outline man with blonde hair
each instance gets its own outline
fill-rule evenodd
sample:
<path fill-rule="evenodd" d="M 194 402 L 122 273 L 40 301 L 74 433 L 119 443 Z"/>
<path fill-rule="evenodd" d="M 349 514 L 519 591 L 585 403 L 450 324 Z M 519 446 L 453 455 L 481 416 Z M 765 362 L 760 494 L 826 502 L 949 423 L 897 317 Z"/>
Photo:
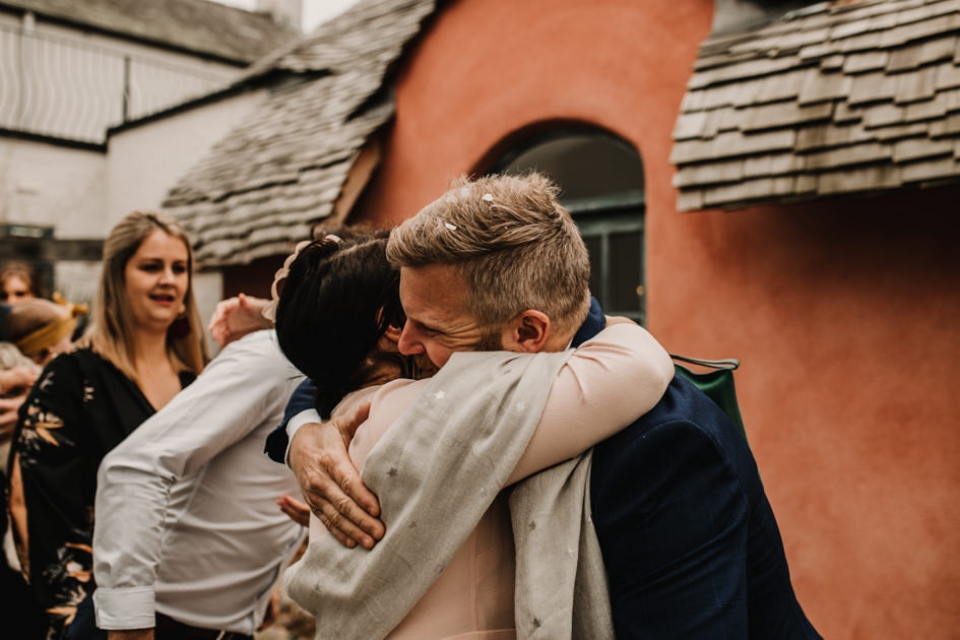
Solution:
<path fill-rule="evenodd" d="M 616 638 L 819 638 L 794 596 L 778 527 L 747 443 L 719 407 L 687 381 L 677 375 L 656 407 L 630 426 L 595 447 L 589 486 L 590 515 L 603 553 Z M 519 351 L 557 351 L 578 345 L 604 327 L 604 315 L 588 293 L 589 264 L 585 247 L 570 216 L 559 204 L 556 187 L 542 175 L 496 176 L 458 181 L 442 196 L 391 232 L 387 258 L 400 268 L 400 298 L 407 318 L 398 346 L 403 355 L 425 354 L 439 368 L 457 351 L 484 349 Z M 304 428 L 302 414 L 290 423 L 290 451 L 286 452 L 286 432 L 277 430 L 267 452 L 278 461 L 287 456 L 311 508 L 341 541 L 372 547 L 384 532 L 376 499 L 363 485 L 344 448 L 353 425 L 319 424 L 315 413 Z M 307 407 L 291 402 L 287 416 Z"/>

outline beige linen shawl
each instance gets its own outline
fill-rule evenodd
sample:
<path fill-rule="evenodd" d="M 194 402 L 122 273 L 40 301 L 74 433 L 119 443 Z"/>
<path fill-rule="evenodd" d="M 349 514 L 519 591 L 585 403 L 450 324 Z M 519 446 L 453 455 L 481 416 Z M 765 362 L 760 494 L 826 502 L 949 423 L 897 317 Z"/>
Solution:
<path fill-rule="evenodd" d="M 372 551 L 344 548 L 329 534 L 313 539 L 302 559 L 288 570 L 285 578 L 291 598 L 316 616 L 316 639 L 380 639 L 389 634 L 421 598 L 478 523 L 517 464 L 535 430 L 556 374 L 573 352 L 530 354 L 499 352 L 456 353 L 432 380 L 414 404 L 390 427 L 368 455 L 363 473 L 364 482 L 379 496 L 387 534 Z M 540 535 L 518 537 L 517 604 L 522 607 L 524 624 L 533 634 L 518 628 L 518 637 L 553 638 L 574 637 L 572 615 L 547 615 L 572 610 L 575 596 L 595 607 L 598 590 L 602 602 L 598 610 L 610 625 L 605 579 L 592 526 L 582 527 L 589 462 L 577 459 L 550 470 L 551 476 L 524 491 L 512 516 L 515 531 L 535 522 Z M 585 589 L 577 567 L 585 562 L 590 562 L 591 579 Z M 581 533 L 592 537 L 581 551 Z M 553 549 L 540 548 L 542 534 Z"/>

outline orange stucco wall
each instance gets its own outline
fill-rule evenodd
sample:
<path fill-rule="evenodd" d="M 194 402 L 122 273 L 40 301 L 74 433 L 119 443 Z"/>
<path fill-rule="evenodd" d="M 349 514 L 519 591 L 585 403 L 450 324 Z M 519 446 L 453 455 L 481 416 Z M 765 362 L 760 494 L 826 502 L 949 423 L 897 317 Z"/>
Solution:
<path fill-rule="evenodd" d="M 714 5 L 708 0 L 457 0 L 446 5 L 400 68 L 397 120 L 386 142 L 384 160 L 355 217 L 389 225 L 410 216 L 442 192 L 450 177 L 483 169 L 484 159 L 518 131 L 544 121 L 575 120 L 603 127 L 633 143 L 643 157 L 647 187 L 647 278 L 649 327 L 671 351 L 706 357 L 737 357 L 743 362 L 736 379 L 746 424 L 770 500 L 778 516 L 798 596 L 815 625 L 828 639 L 956 638 L 960 624 L 960 396 L 960 189 L 953 187 L 873 198 L 841 199 L 733 212 L 677 213 L 669 158 L 673 125 L 699 42 L 708 34 Z"/>

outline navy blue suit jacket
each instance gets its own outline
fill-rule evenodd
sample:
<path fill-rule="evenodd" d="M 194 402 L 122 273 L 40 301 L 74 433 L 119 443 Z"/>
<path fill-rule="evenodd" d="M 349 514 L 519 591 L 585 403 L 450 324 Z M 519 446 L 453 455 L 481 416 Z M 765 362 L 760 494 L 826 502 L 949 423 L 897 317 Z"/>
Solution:
<path fill-rule="evenodd" d="M 761 638 L 794 639 L 819 638 L 795 597 L 777 524 L 761 483 L 756 464 L 745 439 L 719 407 L 687 380 L 676 375 L 659 403 L 635 423 L 594 447 L 590 486 L 592 517 L 607 571 L 616 637 L 620 640 L 636 638 L 731 639 Z M 604 328 L 604 316 L 594 300 L 590 315 L 574 339 L 575 347 Z"/>
<path fill-rule="evenodd" d="M 820 638 L 804 614 L 794 594 L 780 534 L 747 442 L 717 405 L 685 379 L 676 376 L 659 403 L 638 421 L 594 448 L 590 490 L 593 520 L 607 572 L 616 636 L 619 640 L 638 638 L 669 639 L 801 639 Z M 575 347 L 604 328 L 605 317 L 594 299 L 589 316 L 574 338 Z M 284 421 L 312 405 L 312 387 L 300 387 L 288 406 Z M 270 436 L 274 440 L 268 451 L 273 459 L 283 462 L 287 439 L 284 424 Z"/>
<path fill-rule="evenodd" d="M 285 409 L 282 423 L 268 435 L 265 445 L 265 452 L 269 458 L 278 463 L 285 464 L 285 458 L 289 440 L 286 427 L 291 418 L 303 411 L 314 407 L 315 385 L 306 377 L 295 389 Z"/>

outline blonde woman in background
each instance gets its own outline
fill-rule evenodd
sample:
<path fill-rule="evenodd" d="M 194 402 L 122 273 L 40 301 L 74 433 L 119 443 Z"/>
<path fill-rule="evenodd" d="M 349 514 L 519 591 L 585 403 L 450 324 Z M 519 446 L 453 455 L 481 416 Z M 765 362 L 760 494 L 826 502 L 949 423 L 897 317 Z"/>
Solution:
<path fill-rule="evenodd" d="M 192 289 L 193 258 L 189 240 L 181 227 L 170 218 L 155 213 L 133 212 L 116 225 L 105 242 L 102 271 L 91 326 L 74 351 L 56 358 L 45 368 L 27 400 L 15 433 L 11 468 L 21 482 L 11 482 L 11 495 L 21 492 L 25 511 L 14 519 L 17 550 L 23 571 L 48 619 L 48 638 L 72 637 L 85 626 L 76 617 L 78 607 L 94 589 L 91 552 L 97 472 L 102 457 L 192 381 L 208 361 L 201 324 Z"/>

